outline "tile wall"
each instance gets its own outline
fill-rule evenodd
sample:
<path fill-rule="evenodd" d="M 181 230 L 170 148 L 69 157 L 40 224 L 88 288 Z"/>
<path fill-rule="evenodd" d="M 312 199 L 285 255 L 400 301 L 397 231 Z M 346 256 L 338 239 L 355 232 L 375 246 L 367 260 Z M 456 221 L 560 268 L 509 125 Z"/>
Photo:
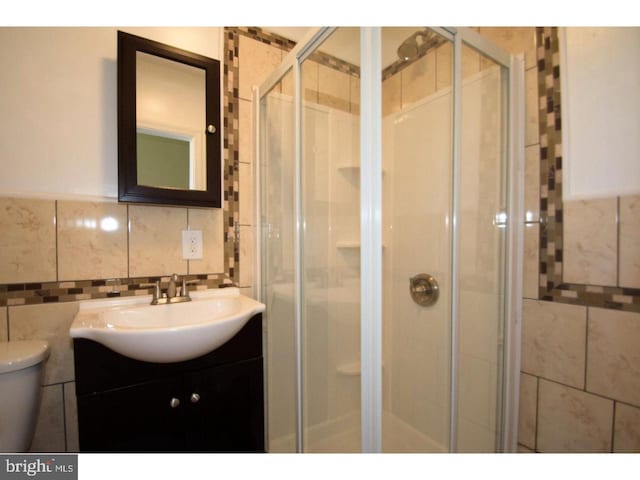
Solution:
<path fill-rule="evenodd" d="M 254 178 L 252 120 L 253 109 L 252 90 L 253 86 L 259 86 L 278 65 L 296 43 L 258 28 L 236 27 L 226 27 L 225 32 L 226 49 L 236 57 L 233 63 L 233 84 L 228 85 L 237 92 L 237 112 L 236 119 L 238 127 L 239 213 L 239 285 L 250 295 L 256 295 L 254 289 L 256 284 L 254 258 L 256 231 L 253 190 L 254 186 Z M 322 54 L 313 56 L 303 67 L 303 86 L 306 98 L 311 102 L 347 112 L 357 112 L 359 101 L 359 83 L 356 71 L 348 64 L 330 56 Z M 290 74 L 276 88 L 284 94 L 293 94 Z"/>
<path fill-rule="evenodd" d="M 637 204 L 639 196 L 604 198 L 563 202 L 562 114 L 561 67 L 559 59 L 559 37 L 557 27 L 536 28 L 538 71 L 540 150 L 540 221 L 539 298 L 571 304 L 609 308 L 640 313 L 640 275 L 638 267 L 638 250 L 636 245 L 638 218 Z"/>
<path fill-rule="evenodd" d="M 52 452 L 77 451 L 78 444 L 72 343 L 68 332 L 80 300 L 118 296 L 145 295 L 151 292 L 147 284 L 156 280 L 168 281 L 166 276 L 174 272 L 198 281 L 197 289 L 211 288 L 230 281 L 225 273 L 228 262 L 224 257 L 223 234 L 223 210 L 170 207 L 125 205 L 114 202 L 94 202 L 0 197 L 0 340 L 47 339 L 51 347 L 51 354 L 45 365 L 42 402 L 32 450 Z M 203 230 L 204 256 L 202 260 L 181 260 L 181 230 L 188 228 Z"/>
<path fill-rule="evenodd" d="M 539 114 L 540 145 L 536 146 L 535 164 L 528 163 L 535 155 L 527 148 L 526 196 L 528 221 L 525 236 L 525 263 L 520 400 L 519 447 L 522 451 L 553 452 L 640 452 L 640 318 L 632 294 L 640 284 L 637 270 L 640 245 L 637 241 L 640 215 L 637 209 L 638 196 L 559 203 L 556 196 L 561 194 L 561 155 L 559 147 L 559 91 L 556 87 L 560 73 L 558 65 L 556 32 L 550 28 L 537 28 L 536 44 L 539 73 L 539 103 L 527 102 L 528 115 Z M 571 284 L 550 294 L 547 290 L 550 281 L 557 288 L 562 281 Z M 537 198 L 540 207 L 532 217 L 530 207 Z M 545 247 L 540 252 L 550 252 L 548 256 L 537 258 L 540 245 Z"/>

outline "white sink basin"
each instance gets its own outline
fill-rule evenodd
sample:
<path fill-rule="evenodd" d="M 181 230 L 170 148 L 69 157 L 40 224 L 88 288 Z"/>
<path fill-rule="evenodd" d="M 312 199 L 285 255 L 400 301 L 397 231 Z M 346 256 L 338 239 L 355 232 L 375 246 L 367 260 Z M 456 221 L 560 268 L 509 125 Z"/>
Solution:
<path fill-rule="evenodd" d="M 150 306 L 151 296 L 145 296 L 81 302 L 79 310 L 70 328 L 70 337 L 91 339 L 129 358 L 148 362 L 165 363 L 185 361 L 201 356 L 221 346 L 229 340 L 257 313 L 263 312 L 265 308 L 263 304 L 240 294 L 237 287 L 191 292 L 192 302 L 158 305 Z"/>

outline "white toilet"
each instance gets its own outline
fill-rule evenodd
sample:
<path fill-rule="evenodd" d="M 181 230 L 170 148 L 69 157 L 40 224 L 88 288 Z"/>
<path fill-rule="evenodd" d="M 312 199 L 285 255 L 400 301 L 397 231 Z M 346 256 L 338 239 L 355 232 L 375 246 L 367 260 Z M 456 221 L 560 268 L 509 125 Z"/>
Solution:
<path fill-rule="evenodd" d="M 0 452 L 26 452 L 29 448 L 32 441 L 38 414 L 43 366 L 49 355 L 49 346 L 47 342 L 42 340 L 0 342 Z"/>

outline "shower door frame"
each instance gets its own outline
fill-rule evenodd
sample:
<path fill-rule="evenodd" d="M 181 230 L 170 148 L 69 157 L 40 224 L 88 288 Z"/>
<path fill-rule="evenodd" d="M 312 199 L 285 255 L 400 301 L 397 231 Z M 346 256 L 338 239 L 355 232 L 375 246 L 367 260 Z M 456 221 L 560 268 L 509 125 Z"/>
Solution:
<path fill-rule="evenodd" d="M 453 141 L 452 176 L 453 200 L 452 204 L 451 353 L 451 371 L 449 452 L 457 452 L 457 369 L 458 321 L 457 301 L 458 291 L 457 225 L 460 181 L 462 58 L 462 46 L 466 44 L 492 60 L 505 69 L 507 77 L 503 111 L 507 133 L 506 143 L 507 165 L 507 209 L 504 276 L 502 385 L 499 433 L 496 445 L 501 452 L 516 452 L 517 443 L 522 295 L 524 156 L 524 54 L 510 55 L 469 28 L 429 27 L 453 44 Z M 381 27 L 360 27 L 361 52 L 360 141 L 361 315 L 361 452 L 382 452 L 382 217 L 381 78 Z M 260 86 L 253 89 L 254 175 L 255 223 L 260 229 L 256 237 L 255 255 L 256 287 L 258 297 L 262 302 L 262 230 L 260 204 L 260 101 L 288 72 L 292 72 L 294 89 L 294 270 L 296 434 L 296 452 L 304 452 L 302 334 L 303 265 L 302 244 L 303 215 L 302 196 L 302 118 L 301 65 L 338 27 L 324 27 L 310 30 Z M 268 446 L 268 425 L 264 424 L 266 440 Z"/>

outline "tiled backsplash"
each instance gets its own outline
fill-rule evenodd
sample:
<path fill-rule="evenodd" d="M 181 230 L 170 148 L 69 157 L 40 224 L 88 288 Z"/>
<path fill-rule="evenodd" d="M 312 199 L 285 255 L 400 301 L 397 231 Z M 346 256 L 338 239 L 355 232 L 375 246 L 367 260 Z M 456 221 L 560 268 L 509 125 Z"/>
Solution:
<path fill-rule="evenodd" d="M 210 288 L 233 281 L 224 273 L 228 268 L 223 254 L 222 221 L 223 212 L 218 209 L 203 210 L 190 208 L 124 205 L 111 202 L 84 202 L 0 197 L 0 306 L 73 301 L 112 296 L 125 296 L 151 293 L 152 283 L 176 272 L 198 282 L 193 288 Z M 181 253 L 181 231 L 188 228 L 204 231 L 204 257 L 200 260 L 183 260 Z"/>

